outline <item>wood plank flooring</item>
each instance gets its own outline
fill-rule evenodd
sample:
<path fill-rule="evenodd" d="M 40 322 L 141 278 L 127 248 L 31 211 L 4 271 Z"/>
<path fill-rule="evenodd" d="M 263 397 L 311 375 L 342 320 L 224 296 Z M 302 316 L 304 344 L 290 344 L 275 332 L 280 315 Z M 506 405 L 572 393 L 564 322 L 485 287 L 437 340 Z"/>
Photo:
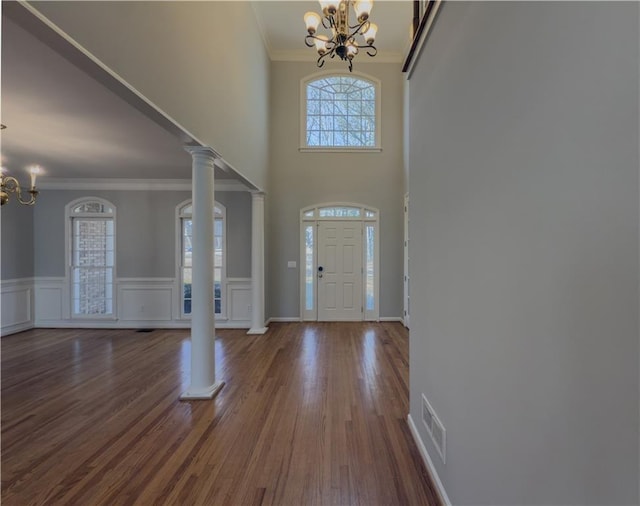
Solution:
<path fill-rule="evenodd" d="M 173 504 L 190 505 L 438 505 L 437 495 L 405 423 L 408 410 L 408 338 L 405 329 L 398 323 L 274 323 L 264 336 L 247 336 L 243 330 L 218 330 L 216 344 L 217 378 L 227 383 L 214 401 L 181 402 L 177 398 L 189 383 L 190 351 L 188 331 L 164 329 L 142 334 L 131 330 L 32 330 L 1 339 L 1 443 L 2 505 L 59 505 Z"/>

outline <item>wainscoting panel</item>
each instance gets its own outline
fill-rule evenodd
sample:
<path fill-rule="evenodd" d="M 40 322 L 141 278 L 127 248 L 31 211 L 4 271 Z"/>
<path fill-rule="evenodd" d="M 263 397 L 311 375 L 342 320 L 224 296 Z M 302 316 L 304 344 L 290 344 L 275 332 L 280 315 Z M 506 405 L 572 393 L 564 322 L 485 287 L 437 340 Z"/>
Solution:
<path fill-rule="evenodd" d="M 1 282 L 0 295 L 0 305 L 1 327 L 0 332 L 2 336 L 8 335 L 28 329 L 33 328 L 34 324 L 33 307 L 34 307 L 33 294 L 33 278 L 25 278 L 21 279 L 7 280 Z"/>
<path fill-rule="evenodd" d="M 251 280 L 247 278 L 227 278 L 227 303 L 228 307 L 229 323 L 234 322 L 241 323 L 250 329 L 252 291 L 251 293 Z"/>
<path fill-rule="evenodd" d="M 173 293 L 175 289 L 173 278 L 147 279 L 122 279 L 118 279 L 118 314 L 119 320 L 128 322 L 139 321 L 151 322 L 156 321 L 172 321 L 172 307 Z"/>
<path fill-rule="evenodd" d="M 2 282 L 2 334 L 18 331 L 33 327 L 60 328 L 190 328 L 190 319 L 180 318 L 180 287 L 174 278 L 117 278 L 115 284 L 115 302 L 116 314 L 106 319 L 70 318 L 70 305 L 69 282 L 64 278 L 39 277 L 29 281 L 29 291 L 35 299 L 29 306 L 12 300 L 18 295 L 5 297 L 5 291 L 14 290 L 18 287 L 24 292 L 23 280 L 13 280 L 9 282 Z M 227 318 L 216 320 L 216 328 L 250 328 L 251 278 L 227 278 L 225 285 Z M 35 308 L 35 318 L 20 324 L 16 321 L 26 319 L 24 307 Z M 11 319 L 5 321 L 5 315 L 12 315 Z"/>
<path fill-rule="evenodd" d="M 50 277 L 39 277 L 35 279 L 35 326 L 47 327 L 49 322 L 54 323 L 64 319 L 65 300 L 67 291 L 65 277 L 54 278 Z"/>

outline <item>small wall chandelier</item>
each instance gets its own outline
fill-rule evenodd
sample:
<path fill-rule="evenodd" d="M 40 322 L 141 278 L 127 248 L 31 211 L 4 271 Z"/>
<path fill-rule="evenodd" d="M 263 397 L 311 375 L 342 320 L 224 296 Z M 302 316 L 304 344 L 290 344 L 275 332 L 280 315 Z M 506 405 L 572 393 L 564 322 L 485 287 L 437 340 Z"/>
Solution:
<path fill-rule="evenodd" d="M 352 71 L 352 60 L 361 50 L 365 50 L 369 56 L 373 57 L 378 53 L 374 43 L 378 27 L 369 21 L 369 17 L 373 4 L 373 0 L 320 0 L 323 17 L 314 12 L 308 12 L 304 15 L 304 19 L 308 33 L 305 39 L 305 44 L 309 47 L 315 46 L 319 56 L 317 63 L 318 67 L 322 67 L 327 57 L 333 58 L 337 55 L 344 61 L 348 61 L 349 71 Z M 330 38 L 324 35 L 315 35 L 320 24 L 332 33 Z M 353 25 L 349 24 L 350 6 L 354 10 L 357 23 Z M 360 43 L 355 39 L 359 35 L 363 37 L 365 43 Z"/>
<path fill-rule="evenodd" d="M 23 190 L 15 177 L 5 175 L 5 169 L 0 166 L 0 205 L 4 205 L 9 202 L 10 194 L 15 193 L 18 203 L 25 205 L 33 205 L 35 202 L 39 192 L 36 188 L 35 184 L 37 175 L 41 172 L 40 166 L 34 166 L 29 169 L 31 180 L 31 185 L 28 191 L 30 197 L 27 201 L 22 198 Z"/>

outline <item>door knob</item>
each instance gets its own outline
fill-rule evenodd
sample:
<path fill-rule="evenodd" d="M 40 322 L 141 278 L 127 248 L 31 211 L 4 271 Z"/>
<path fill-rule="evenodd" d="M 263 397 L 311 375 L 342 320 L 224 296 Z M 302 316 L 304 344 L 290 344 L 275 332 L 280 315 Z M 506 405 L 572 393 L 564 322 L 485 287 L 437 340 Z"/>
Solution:
<path fill-rule="evenodd" d="M 323 270 L 324 270 L 322 266 L 319 266 L 318 269 L 318 277 L 321 278 L 323 277 Z"/>

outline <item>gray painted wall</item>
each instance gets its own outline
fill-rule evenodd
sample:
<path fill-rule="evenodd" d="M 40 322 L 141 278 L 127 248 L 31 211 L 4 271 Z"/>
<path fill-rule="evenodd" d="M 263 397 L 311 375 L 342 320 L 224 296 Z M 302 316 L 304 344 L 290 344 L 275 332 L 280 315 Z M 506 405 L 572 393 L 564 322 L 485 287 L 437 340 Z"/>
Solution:
<path fill-rule="evenodd" d="M 300 80 L 318 71 L 313 63 L 273 62 L 271 73 L 271 159 L 269 177 L 267 245 L 267 317 L 299 317 L 299 269 L 287 269 L 287 260 L 299 261 L 299 212 L 301 208 L 322 202 L 349 201 L 368 205 L 380 209 L 380 316 L 398 317 L 402 315 L 403 237 L 403 152 L 402 141 L 403 81 L 399 64 L 367 64 L 359 60 L 355 66 L 359 71 L 382 80 L 382 152 L 370 153 L 312 153 L 299 151 L 300 106 L 299 96 Z M 336 71 L 344 71 L 346 66 L 333 64 Z"/>
<path fill-rule="evenodd" d="M 638 174 L 638 3 L 446 2 L 410 82 L 410 147 L 411 411 L 453 504 L 638 504 L 638 307 L 638 231 L 639 221 Z M 420 395 L 424 392 L 447 429 L 447 463 L 442 465 L 420 421 Z"/>
<path fill-rule="evenodd" d="M 174 1 L 117 2 L 102 1 L 46 1 L 32 3 L 39 11 L 142 94 L 204 143 L 214 148 L 241 173 L 263 189 L 267 181 L 268 145 L 269 61 L 251 3 L 243 1 L 188 2 Z"/>
<path fill-rule="evenodd" d="M 118 277 L 174 277 L 176 272 L 175 261 L 175 246 L 176 238 L 175 215 L 176 205 L 192 197 L 189 191 L 60 191 L 42 190 L 35 208 L 35 276 L 63 277 L 65 273 L 65 260 L 64 229 L 65 207 L 70 201 L 87 196 L 101 197 L 116 205 L 116 265 Z M 227 277 L 251 277 L 251 198 L 248 192 L 216 192 L 216 200 L 227 208 Z"/>
<path fill-rule="evenodd" d="M 0 254 L 1 258 L 0 267 L 1 280 L 3 280 L 34 277 L 34 207 L 17 204 L 13 195 L 11 201 L 0 209 L 0 222 L 1 234 Z"/>

